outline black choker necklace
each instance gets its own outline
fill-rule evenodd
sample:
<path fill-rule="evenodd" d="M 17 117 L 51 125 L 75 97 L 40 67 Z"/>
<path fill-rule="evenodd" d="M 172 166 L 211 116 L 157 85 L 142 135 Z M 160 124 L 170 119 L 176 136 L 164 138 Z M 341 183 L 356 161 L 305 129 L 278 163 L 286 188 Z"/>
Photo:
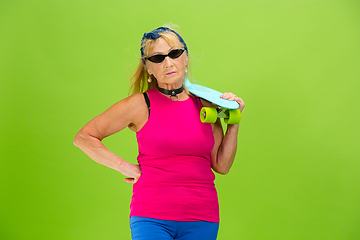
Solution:
<path fill-rule="evenodd" d="M 176 94 L 181 94 L 179 93 L 183 92 L 184 88 L 182 85 L 181 88 L 171 90 L 167 90 L 159 87 L 158 85 L 157 88 L 161 93 L 162 93 L 166 95 L 171 95 L 169 96 L 172 101 L 177 101 L 179 100 L 179 96 Z M 176 97 L 176 99 L 171 98 L 173 97 Z"/>

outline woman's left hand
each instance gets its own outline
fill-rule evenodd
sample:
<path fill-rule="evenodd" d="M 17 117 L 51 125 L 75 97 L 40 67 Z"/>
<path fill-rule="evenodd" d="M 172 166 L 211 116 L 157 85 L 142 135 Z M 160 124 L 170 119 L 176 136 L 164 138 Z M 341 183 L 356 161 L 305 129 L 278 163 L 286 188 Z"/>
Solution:
<path fill-rule="evenodd" d="M 239 104 L 239 109 L 241 113 L 245 106 L 245 105 L 244 101 L 240 98 L 238 97 L 234 94 L 230 92 L 227 92 L 220 96 L 221 98 L 235 101 Z"/>

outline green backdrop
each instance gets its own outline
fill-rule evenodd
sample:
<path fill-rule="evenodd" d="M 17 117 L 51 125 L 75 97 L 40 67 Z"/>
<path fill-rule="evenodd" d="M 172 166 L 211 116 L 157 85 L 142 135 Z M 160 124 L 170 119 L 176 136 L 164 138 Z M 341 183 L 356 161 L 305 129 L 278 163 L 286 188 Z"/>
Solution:
<path fill-rule="evenodd" d="M 0 7 L 0 172 L 0 239 L 7 240 L 31 239 L 71 240 L 112 239 L 130 239 L 128 219 L 132 185 L 125 183 L 121 174 L 94 162 L 73 145 L 73 136 L 88 121 L 128 94 L 130 73 L 138 63 L 140 39 L 143 33 L 169 22 L 179 25 L 191 55 L 192 75 L 197 83 L 223 91 L 231 91 L 243 98 L 246 103 L 239 135 L 238 154 L 229 175 L 216 175 L 221 211 L 219 239 L 261 240 L 266 239 L 286 240 L 301 239 L 360 239 L 360 143 L 359 139 L 360 65 L 360 2 L 345 0 L 291 0 L 183 1 L 159 0 L 155 1 L 75 0 L 44 0 L 20 1 L 0 0 Z M 136 162 L 137 148 L 135 135 L 128 129 L 104 140 L 106 147 L 131 162 Z"/>

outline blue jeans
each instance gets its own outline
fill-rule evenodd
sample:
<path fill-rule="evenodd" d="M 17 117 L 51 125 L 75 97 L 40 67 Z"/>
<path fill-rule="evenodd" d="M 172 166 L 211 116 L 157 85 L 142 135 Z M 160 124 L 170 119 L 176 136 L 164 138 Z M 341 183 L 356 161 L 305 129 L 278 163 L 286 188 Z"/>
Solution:
<path fill-rule="evenodd" d="M 153 219 L 154 218 L 138 217 L 132 216 L 130 219 L 130 224 L 132 240 L 168 240 L 172 239 L 181 240 L 216 240 L 219 228 L 219 224 L 217 223 L 202 221 L 173 221 Z"/>

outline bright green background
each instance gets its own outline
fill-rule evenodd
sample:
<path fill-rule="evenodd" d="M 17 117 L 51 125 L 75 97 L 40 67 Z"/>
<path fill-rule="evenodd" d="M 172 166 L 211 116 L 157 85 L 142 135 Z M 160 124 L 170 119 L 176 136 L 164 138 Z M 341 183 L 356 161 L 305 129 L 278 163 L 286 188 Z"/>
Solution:
<path fill-rule="evenodd" d="M 232 169 L 227 176 L 217 175 L 216 183 L 219 195 L 221 211 L 220 239 L 239 239 L 243 240 L 284 239 L 360 239 L 360 143 L 359 139 L 360 65 L 360 1 L 293 0 L 203 1 L 188 0 L 128 1 L 103 0 L 99 1 L 74 0 L 60 1 L 20 1 L 0 0 L 0 111 L 1 116 L 0 168 L 1 205 L 0 240 L 35 239 L 68 240 L 99 239 L 130 239 L 128 217 L 132 186 L 124 182 L 122 174 L 95 163 L 72 144 L 74 135 L 85 123 L 117 101 L 127 96 L 129 75 L 138 63 L 140 39 L 143 33 L 169 22 L 179 25 L 190 50 L 193 77 L 201 84 L 223 91 L 231 91 L 242 97 L 246 103 L 239 135 L 238 153 Z M 131 162 L 136 162 L 137 148 L 135 136 L 129 129 L 103 140 L 111 150 Z"/>

